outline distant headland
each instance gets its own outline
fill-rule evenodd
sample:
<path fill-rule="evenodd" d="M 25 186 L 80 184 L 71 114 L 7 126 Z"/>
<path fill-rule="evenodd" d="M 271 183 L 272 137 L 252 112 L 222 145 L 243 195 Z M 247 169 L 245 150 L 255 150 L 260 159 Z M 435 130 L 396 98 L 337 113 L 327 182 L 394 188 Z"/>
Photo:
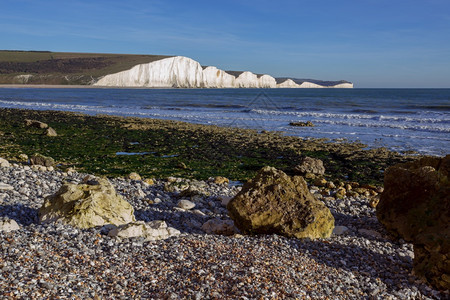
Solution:
<path fill-rule="evenodd" d="M 190 58 L 182 56 L 113 54 L 83 53 L 54 52 L 46 51 L 22 51 L 0 50 L 0 84 L 43 85 L 80 85 L 112 87 L 179 88 L 353 88 L 353 83 L 344 80 L 338 81 L 328 81 L 282 77 L 276 78 L 266 74 L 255 74 L 249 71 L 225 71 L 212 66 L 203 66 L 198 62 Z"/>

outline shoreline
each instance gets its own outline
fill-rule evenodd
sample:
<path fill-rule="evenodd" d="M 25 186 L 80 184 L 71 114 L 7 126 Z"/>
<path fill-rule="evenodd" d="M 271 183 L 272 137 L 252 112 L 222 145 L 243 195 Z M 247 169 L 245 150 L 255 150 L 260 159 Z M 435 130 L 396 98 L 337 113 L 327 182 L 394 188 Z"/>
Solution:
<path fill-rule="evenodd" d="M 119 176 L 137 170 L 144 175 L 160 178 L 167 176 L 176 176 L 201 179 L 205 179 L 211 176 L 224 176 L 232 180 L 245 181 L 263 166 L 270 165 L 292 174 L 292 170 L 302 157 L 307 156 L 322 159 L 330 179 L 382 183 L 382 172 L 390 165 L 417 159 L 421 157 L 404 155 L 381 148 L 365 150 L 364 144 L 329 141 L 318 139 L 304 139 L 300 137 L 282 135 L 281 133 L 207 125 L 194 124 L 178 121 L 106 115 L 91 115 L 62 111 L 32 110 L 1 108 L 0 132 L 13 132 L 12 136 L 0 136 L 0 141 L 8 145 L 1 154 L 13 159 L 21 153 L 31 155 L 37 152 L 44 152 L 64 165 L 76 167 L 88 172 L 95 172 L 102 175 Z M 58 132 L 58 137 L 50 138 L 42 135 L 42 130 L 25 128 L 23 119 L 34 119 L 47 123 Z M 143 155 L 116 155 L 117 153 L 138 153 Z M 58 144 L 68 146 L 62 148 Z"/>

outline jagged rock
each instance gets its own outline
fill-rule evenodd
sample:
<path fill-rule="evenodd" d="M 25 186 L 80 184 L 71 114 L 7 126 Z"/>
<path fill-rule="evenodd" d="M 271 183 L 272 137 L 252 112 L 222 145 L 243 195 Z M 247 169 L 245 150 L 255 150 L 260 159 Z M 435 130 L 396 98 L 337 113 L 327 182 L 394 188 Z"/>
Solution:
<path fill-rule="evenodd" d="M 118 226 L 114 226 L 108 233 L 108 236 L 113 237 L 124 238 L 143 237 L 146 241 L 150 241 L 166 239 L 170 237 L 180 235 L 180 231 L 172 227 L 168 227 L 165 221 L 158 221 L 160 220 L 146 223 L 142 221 L 134 222 Z"/>
<path fill-rule="evenodd" d="M 5 159 L 4 158 L 0 158 L 0 167 L 8 167 L 8 168 L 10 167 L 10 163 Z"/>
<path fill-rule="evenodd" d="M 416 274 L 425 278 L 435 287 L 441 289 L 450 289 L 450 282 L 449 278 L 450 268 L 450 154 L 443 158 L 431 157 L 412 162 L 396 165 L 387 169 L 385 173 L 384 184 L 384 189 L 377 207 L 377 217 L 390 233 L 407 241 L 413 243 L 415 255 L 414 262 L 414 269 Z"/>
<path fill-rule="evenodd" d="M 9 232 L 20 229 L 20 228 L 16 221 L 12 219 L 6 218 L 0 218 L 0 232 Z"/>
<path fill-rule="evenodd" d="M 218 218 L 214 218 L 209 220 L 202 225 L 202 230 L 209 234 L 227 235 L 232 235 L 236 233 L 236 230 L 234 224 L 232 220 L 223 220 Z"/>
<path fill-rule="evenodd" d="M 271 167 L 264 167 L 257 173 L 256 177 L 246 183 L 241 190 L 230 202 L 227 206 L 230 217 L 234 220 L 235 226 L 245 233 L 266 234 L 270 234 L 274 233 L 290 237 L 305 238 L 324 238 L 330 236 L 334 227 L 334 219 L 329 209 L 320 201 L 315 199 L 310 193 L 306 183 L 302 177 L 298 176 L 290 177 L 283 172 Z"/>
<path fill-rule="evenodd" d="M 39 154 L 36 154 L 30 157 L 30 161 L 31 165 L 39 165 L 47 167 L 54 166 L 55 164 L 55 162 L 53 158 L 44 156 Z"/>
<path fill-rule="evenodd" d="M 135 220 L 133 207 L 120 196 L 116 192 L 112 184 L 106 179 L 98 179 L 98 182 L 92 182 L 95 184 L 88 184 L 84 183 L 80 184 L 64 184 L 56 194 L 45 198 L 44 204 L 39 210 L 39 220 L 42 224 L 59 221 L 80 228 L 89 228 L 109 224 L 120 225 L 136 221 Z"/>
<path fill-rule="evenodd" d="M 45 132 L 45 135 L 51 137 L 55 137 L 57 136 L 57 132 L 51 127 L 48 127 Z"/>
<path fill-rule="evenodd" d="M 304 175 L 308 173 L 319 175 L 323 175 L 325 173 L 325 169 L 323 163 L 320 159 L 310 158 L 312 157 L 304 157 L 299 165 L 298 165 L 294 168 L 294 172 L 299 175 Z"/>
<path fill-rule="evenodd" d="M 25 125 L 28 127 L 33 127 L 41 129 L 45 129 L 49 127 L 48 124 L 44 123 L 40 121 L 27 119 L 25 121 Z"/>

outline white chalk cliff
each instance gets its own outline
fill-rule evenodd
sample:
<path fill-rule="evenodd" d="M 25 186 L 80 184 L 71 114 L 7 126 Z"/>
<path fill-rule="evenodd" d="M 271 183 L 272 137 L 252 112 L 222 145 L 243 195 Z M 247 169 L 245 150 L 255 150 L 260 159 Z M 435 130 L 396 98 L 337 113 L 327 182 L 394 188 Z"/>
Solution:
<path fill-rule="evenodd" d="M 248 71 L 242 73 L 236 77 L 228 73 L 213 66 L 206 67 L 205 69 L 196 61 L 186 57 L 176 56 L 155 61 L 150 63 L 137 65 L 128 70 L 112 74 L 107 75 L 98 80 L 94 85 L 99 86 L 130 87 L 174 88 L 278 88 L 319 88 L 328 87 L 309 82 L 305 82 L 298 84 L 289 78 L 278 85 L 275 78 L 269 75 L 258 75 Z M 350 83 L 343 83 L 332 87 L 350 88 L 354 85 Z"/>

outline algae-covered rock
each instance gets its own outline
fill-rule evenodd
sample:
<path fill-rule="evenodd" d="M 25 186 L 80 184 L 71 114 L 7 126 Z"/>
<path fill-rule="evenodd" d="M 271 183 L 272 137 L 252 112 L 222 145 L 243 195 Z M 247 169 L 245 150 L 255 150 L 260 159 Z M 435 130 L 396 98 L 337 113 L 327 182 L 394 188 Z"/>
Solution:
<path fill-rule="evenodd" d="M 90 181 L 91 184 L 86 183 L 78 184 L 64 184 L 56 194 L 45 198 L 44 204 L 39 210 L 39 220 L 42 224 L 59 221 L 81 228 L 89 228 L 109 224 L 120 225 L 135 221 L 134 212 L 133 207 L 120 196 L 116 192 L 112 184 L 106 179 L 99 179 L 95 181 Z"/>
<path fill-rule="evenodd" d="M 41 165 L 46 167 L 50 167 L 55 165 L 55 161 L 53 158 L 49 157 L 39 154 L 35 154 L 30 157 L 30 161 L 31 165 Z"/>
<path fill-rule="evenodd" d="M 305 175 L 309 173 L 311 174 L 324 175 L 325 173 L 325 168 L 322 161 L 319 159 L 317 159 L 309 157 L 303 157 L 299 165 L 297 165 L 294 169 L 295 174 L 301 175 Z"/>
<path fill-rule="evenodd" d="M 305 180 L 299 176 L 290 177 L 283 172 L 271 167 L 265 167 L 258 172 L 255 178 L 247 182 L 242 189 L 230 202 L 227 206 L 230 217 L 234 220 L 235 226 L 245 233 L 266 234 L 278 234 L 290 237 L 303 238 L 324 238 L 330 236 L 334 227 L 334 218 L 328 208 L 321 202 L 313 197 L 309 191 Z"/>
<path fill-rule="evenodd" d="M 385 171 L 384 189 L 377 207 L 377 217 L 390 233 L 405 240 L 413 243 L 415 256 L 414 261 L 414 269 L 416 274 L 426 279 L 434 286 L 440 289 L 450 289 L 450 201 L 450 154 L 443 158 L 424 158 L 414 162 L 395 165 Z"/>

